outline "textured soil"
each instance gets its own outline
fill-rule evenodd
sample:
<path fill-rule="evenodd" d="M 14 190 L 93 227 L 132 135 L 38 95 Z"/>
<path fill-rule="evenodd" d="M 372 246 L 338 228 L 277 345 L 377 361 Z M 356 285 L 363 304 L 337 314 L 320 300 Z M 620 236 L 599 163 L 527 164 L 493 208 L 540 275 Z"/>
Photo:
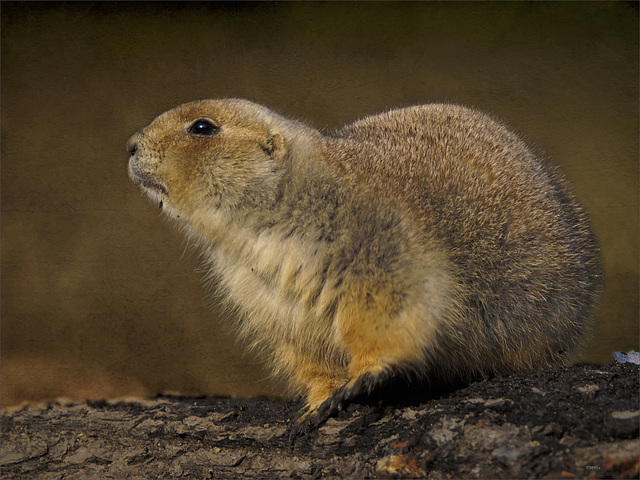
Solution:
<path fill-rule="evenodd" d="M 66 404 L 60 401 L 46 406 L 27 406 L 2 413 L 2 443 L 1 462 L 3 479 L 167 478 L 328 478 L 638 478 L 640 445 L 639 432 L 638 365 L 614 363 L 604 366 L 572 366 L 499 377 L 456 388 L 394 386 L 351 405 L 318 429 L 291 441 L 290 430 L 301 403 L 297 402 L 176 397 L 172 396 Z"/>

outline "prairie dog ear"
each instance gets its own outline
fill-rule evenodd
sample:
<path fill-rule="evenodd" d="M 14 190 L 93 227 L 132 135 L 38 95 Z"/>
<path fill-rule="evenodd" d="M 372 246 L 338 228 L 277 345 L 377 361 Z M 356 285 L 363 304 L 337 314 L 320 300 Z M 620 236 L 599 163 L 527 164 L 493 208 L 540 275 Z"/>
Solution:
<path fill-rule="evenodd" d="M 266 145 L 262 147 L 264 151 L 275 160 L 281 162 L 285 159 L 288 149 L 284 139 L 282 135 L 273 131 L 268 134 Z"/>

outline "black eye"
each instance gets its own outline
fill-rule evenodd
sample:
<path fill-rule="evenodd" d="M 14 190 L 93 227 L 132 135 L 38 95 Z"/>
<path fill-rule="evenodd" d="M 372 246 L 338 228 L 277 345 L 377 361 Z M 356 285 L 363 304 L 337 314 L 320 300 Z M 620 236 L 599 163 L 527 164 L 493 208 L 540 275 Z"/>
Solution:
<path fill-rule="evenodd" d="M 204 119 L 199 119 L 195 121 L 188 127 L 187 132 L 193 135 L 202 136 L 211 136 L 215 134 L 219 131 L 219 127 L 213 124 L 210 120 Z"/>

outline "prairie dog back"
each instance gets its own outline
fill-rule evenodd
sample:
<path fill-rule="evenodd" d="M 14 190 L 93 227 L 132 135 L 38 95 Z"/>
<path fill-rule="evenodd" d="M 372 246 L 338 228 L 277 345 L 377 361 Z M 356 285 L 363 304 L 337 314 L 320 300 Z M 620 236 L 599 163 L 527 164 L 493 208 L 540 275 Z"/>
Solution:
<path fill-rule="evenodd" d="M 474 109 L 435 103 L 395 110 L 361 119 L 326 135 L 244 99 L 194 101 L 164 113 L 128 141 L 130 177 L 202 248 L 203 257 L 224 298 L 241 312 L 235 329 L 271 360 L 274 372 L 284 375 L 294 391 L 306 395 L 307 407 L 301 418 L 327 415 L 358 394 L 369 392 L 396 374 L 464 376 L 511 372 L 568 361 L 584 339 L 602 288 L 598 247 L 585 213 L 562 176 L 502 123 Z"/>

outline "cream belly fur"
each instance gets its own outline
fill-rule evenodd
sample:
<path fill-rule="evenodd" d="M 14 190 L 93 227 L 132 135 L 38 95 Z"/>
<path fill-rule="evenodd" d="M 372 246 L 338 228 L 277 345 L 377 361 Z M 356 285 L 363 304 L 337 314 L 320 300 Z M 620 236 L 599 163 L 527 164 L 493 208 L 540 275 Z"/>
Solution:
<path fill-rule="evenodd" d="M 222 99 L 191 102 L 162 114 L 128 140 L 129 172 L 133 181 L 176 222 L 202 251 L 209 274 L 225 300 L 240 312 L 236 329 L 272 362 L 274 372 L 286 377 L 293 391 L 306 395 L 308 407 L 301 417 L 327 415 L 358 394 L 368 392 L 398 374 L 455 378 L 510 372 L 569 361 L 586 336 L 602 287 L 599 252 L 586 214 L 559 173 L 500 122 L 476 110 L 453 105 L 433 104 L 394 110 L 363 119 L 326 134 L 243 99 Z"/>

